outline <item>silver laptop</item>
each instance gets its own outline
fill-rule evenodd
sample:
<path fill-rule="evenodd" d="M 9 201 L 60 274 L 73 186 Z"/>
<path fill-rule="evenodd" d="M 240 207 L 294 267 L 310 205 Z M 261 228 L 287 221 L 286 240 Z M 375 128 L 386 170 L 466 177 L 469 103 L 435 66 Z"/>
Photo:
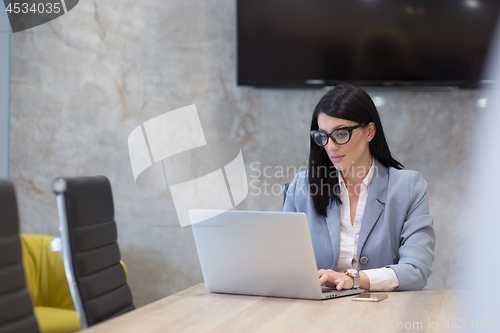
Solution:
<path fill-rule="evenodd" d="M 320 286 L 317 267 L 314 254 L 306 214 L 300 213 L 238 211 L 190 210 L 189 214 L 200 263 L 206 287 L 209 292 L 310 299 L 317 300 L 359 294 L 366 291 L 362 289 L 338 290 Z"/>

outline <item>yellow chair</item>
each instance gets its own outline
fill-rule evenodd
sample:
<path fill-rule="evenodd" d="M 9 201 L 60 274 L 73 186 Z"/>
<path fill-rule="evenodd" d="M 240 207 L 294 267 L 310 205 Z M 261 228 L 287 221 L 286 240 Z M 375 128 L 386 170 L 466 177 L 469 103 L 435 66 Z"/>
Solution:
<path fill-rule="evenodd" d="M 45 235 L 38 235 L 20 234 L 23 256 L 23 263 L 26 280 L 26 286 L 31 296 L 34 307 L 34 311 L 41 333 L 68 333 L 78 331 L 82 328 L 74 306 L 66 276 L 63 262 L 61 252 L 52 252 L 50 241 L 56 237 Z M 127 269 L 123 261 L 120 261 L 125 272 L 126 279 L 128 275 Z"/>
<path fill-rule="evenodd" d="M 25 272 L 27 288 L 31 295 L 34 306 L 34 310 L 40 329 L 41 333 L 66 333 L 78 331 L 81 327 L 71 296 L 65 273 L 62 257 L 60 252 L 52 252 L 50 242 L 55 237 L 44 235 L 34 235 L 20 234 L 23 253 L 23 263 Z"/>

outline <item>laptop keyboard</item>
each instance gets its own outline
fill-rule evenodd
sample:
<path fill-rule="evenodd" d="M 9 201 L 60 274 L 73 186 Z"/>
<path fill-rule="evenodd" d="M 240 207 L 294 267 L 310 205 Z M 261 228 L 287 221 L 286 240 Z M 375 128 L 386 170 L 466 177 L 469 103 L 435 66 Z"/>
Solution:
<path fill-rule="evenodd" d="M 325 288 L 322 288 L 322 293 L 328 293 L 336 291 L 338 291 L 334 288 L 327 288 L 329 289 Z"/>

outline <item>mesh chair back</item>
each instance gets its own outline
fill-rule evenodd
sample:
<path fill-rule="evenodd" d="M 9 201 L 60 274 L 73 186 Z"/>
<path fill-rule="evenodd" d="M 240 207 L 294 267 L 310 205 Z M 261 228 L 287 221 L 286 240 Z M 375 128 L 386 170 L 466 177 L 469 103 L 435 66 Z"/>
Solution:
<path fill-rule="evenodd" d="M 33 311 L 32 301 L 29 293 L 26 287 L 24 271 L 22 263 L 22 251 L 21 242 L 19 236 L 19 223 L 16 199 L 14 189 L 11 183 L 4 180 L 0 180 L 0 333 L 28 332 L 39 332 L 37 321 Z"/>
<path fill-rule="evenodd" d="M 95 177 L 65 178 L 56 178 L 52 184 L 52 189 L 56 193 L 61 226 L 62 251 L 65 268 L 76 309 L 84 328 L 135 309 L 130 289 L 126 281 L 126 277 L 123 267 L 120 262 L 120 254 L 117 242 L 117 231 L 114 219 L 114 211 L 111 187 L 107 178 L 103 176 Z"/>

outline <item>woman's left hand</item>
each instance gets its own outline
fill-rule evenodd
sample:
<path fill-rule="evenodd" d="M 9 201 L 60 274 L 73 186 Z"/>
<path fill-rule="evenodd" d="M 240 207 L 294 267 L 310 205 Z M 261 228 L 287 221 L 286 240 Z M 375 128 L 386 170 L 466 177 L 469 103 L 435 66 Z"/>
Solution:
<path fill-rule="evenodd" d="M 354 279 L 350 277 L 344 273 L 340 273 L 330 269 L 326 270 L 322 269 L 318 271 L 320 284 L 329 287 L 336 288 L 337 290 L 346 289 L 352 289 L 354 285 Z"/>

